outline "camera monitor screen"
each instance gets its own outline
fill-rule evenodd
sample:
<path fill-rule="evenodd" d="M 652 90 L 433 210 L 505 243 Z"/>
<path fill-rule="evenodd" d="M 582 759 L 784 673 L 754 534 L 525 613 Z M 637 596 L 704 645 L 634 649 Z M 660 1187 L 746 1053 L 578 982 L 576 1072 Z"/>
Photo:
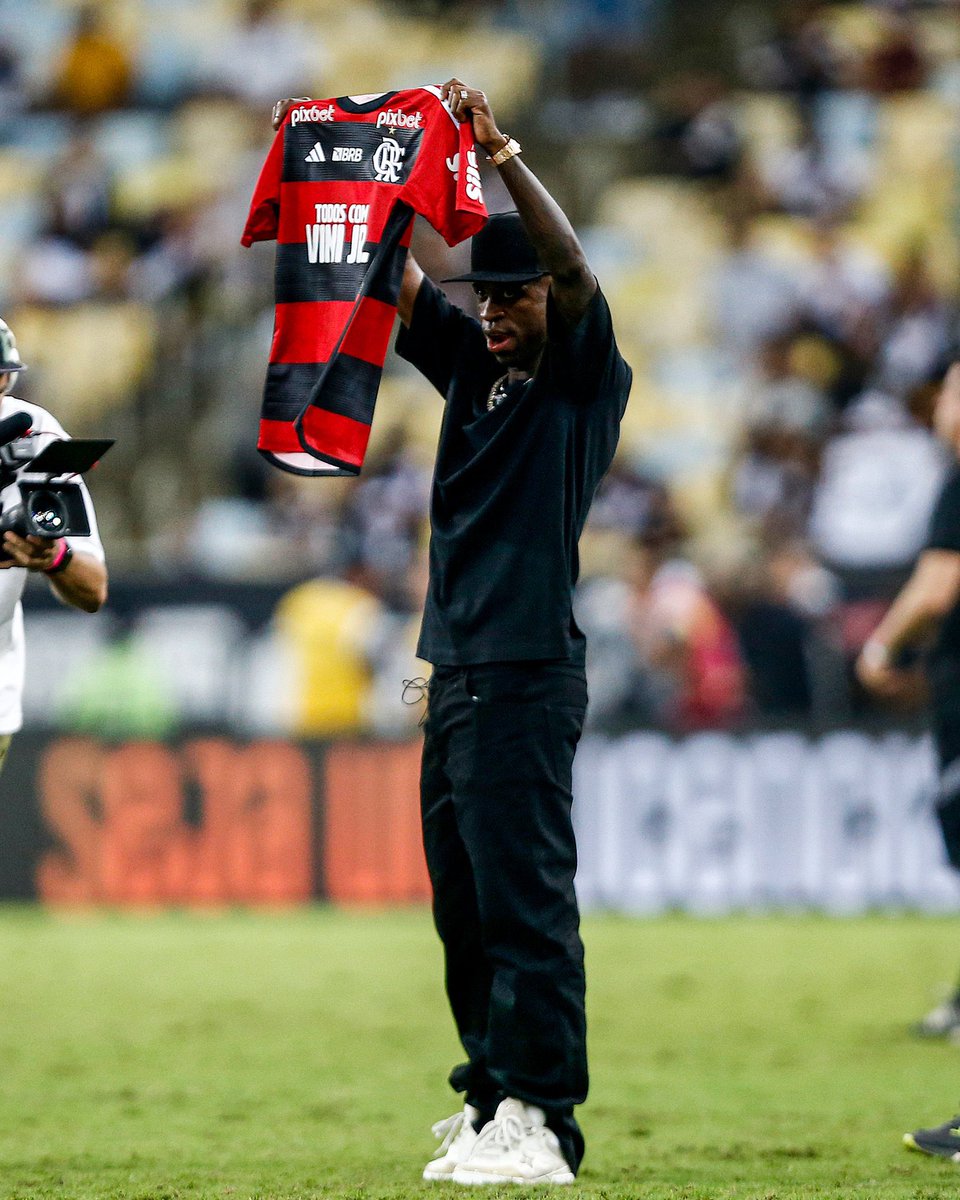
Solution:
<path fill-rule="evenodd" d="M 103 455 L 114 443 L 114 439 L 68 439 L 53 441 L 24 467 L 29 474 L 41 473 L 49 475 L 78 474 L 86 471 L 96 464 Z"/>

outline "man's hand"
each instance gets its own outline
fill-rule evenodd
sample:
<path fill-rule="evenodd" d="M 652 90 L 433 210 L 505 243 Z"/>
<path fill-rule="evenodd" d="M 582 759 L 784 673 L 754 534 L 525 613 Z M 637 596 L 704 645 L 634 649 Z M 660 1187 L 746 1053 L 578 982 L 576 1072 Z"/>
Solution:
<path fill-rule="evenodd" d="M 274 131 L 279 129 L 288 111 L 292 105 L 307 102 L 312 98 L 306 97 L 296 97 L 294 98 L 285 98 L 277 101 L 272 111 L 272 124 Z"/>
<path fill-rule="evenodd" d="M 897 693 L 900 673 L 888 665 L 872 661 L 861 654 L 856 661 L 855 670 L 857 677 L 866 690 L 880 697 L 889 698 Z"/>
<path fill-rule="evenodd" d="M 880 699 L 895 704 L 911 705 L 919 702 L 925 692 L 922 673 L 915 669 L 899 669 L 892 666 L 888 654 L 881 653 L 877 643 L 868 642 L 855 663 L 855 674 L 865 689 Z"/>
<path fill-rule="evenodd" d="M 499 131 L 488 100 L 484 91 L 470 87 L 458 79 L 454 78 L 440 85 L 442 99 L 447 103 L 457 120 L 463 122 L 472 120 L 475 140 L 491 155 L 504 147 L 508 139 Z"/>
<path fill-rule="evenodd" d="M 56 560 L 59 549 L 58 541 L 31 535 L 25 539 L 9 531 L 3 536 L 3 550 L 10 557 L 0 561 L 0 569 L 22 568 L 35 572 L 47 571 Z"/>

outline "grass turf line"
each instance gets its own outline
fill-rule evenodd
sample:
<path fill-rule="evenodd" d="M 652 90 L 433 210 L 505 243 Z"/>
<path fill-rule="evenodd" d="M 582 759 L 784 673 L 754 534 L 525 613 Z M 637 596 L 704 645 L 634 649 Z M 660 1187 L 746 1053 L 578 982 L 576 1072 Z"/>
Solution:
<path fill-rule="evenodd" d="M 321 909 L 285 914 L 56 915 L 16 908 L 0 910 L 0 978 L 4 979 L 0 1036 L 0 1197 L 225 1198 L 329 1197 L 344 1200 L 463 1195 L 462 1188 L 419 1183 L 419 1171 L 434 1149 L 428 1126 L 457 1107 L 443 1080 L 459 1053 L 442 993 L 439 950 L 426 912 L 344 913 Z M 582 1113 L 589 1153 L 573 1193 L 604 1200 L 624 1197 L 747 1200 L 825 1197 L 920 1200 L 957 1194 L 958 1167 L 901 1150 L 902 1132 L 947 1119 L 960 1096 L 960 1047 L 915 1042 L 905 1031 L 959 964 L 955 919 L 909 917 L 836 920 L 808 917 L 631 920 L 599 916 L 586 920 L 593 1091 Z M 485 1198 L 544 1194 L 532 1189 L 481 1189 Z"/>

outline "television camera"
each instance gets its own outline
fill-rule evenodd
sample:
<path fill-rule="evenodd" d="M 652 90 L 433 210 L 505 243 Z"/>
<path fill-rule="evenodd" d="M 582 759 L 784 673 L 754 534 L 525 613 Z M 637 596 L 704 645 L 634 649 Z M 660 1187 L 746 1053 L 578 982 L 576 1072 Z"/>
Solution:
<path fill-rule="evenodd" d="M 91 530 L 80 485 L 76 478 L 92 468 L 114 443 L 113 439 L 65 439 L 30 435 L 31 419 L 27 412 L 19 411 L 0 421 L 0 543 L 4 532 L 11 531 L 24 539 L 30 535 L 53 539 L 65 536 L 90 536 Z M 0 559 L 9 557 L 0 548 Z"/>

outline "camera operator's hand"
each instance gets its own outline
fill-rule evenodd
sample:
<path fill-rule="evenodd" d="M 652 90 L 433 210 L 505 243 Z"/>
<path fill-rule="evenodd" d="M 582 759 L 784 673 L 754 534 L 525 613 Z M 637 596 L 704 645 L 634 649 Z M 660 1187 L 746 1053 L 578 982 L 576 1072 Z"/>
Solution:
<path fill-rule="evenodd" d="M 3 536 L 3 549 L 10 557 L 0 562 L 0 570 L 18 567 L 37 572 L 47 571 L 56 561 L 59 550 L 58 540 L 42 538 L 32 535 L 25 539 L 9 531 Z"/>
<path fill-rule="evenodd" d="M 48 577 L 48 581 L 55 594 L 65 603 L 87 612 L 96 612 L 107 600 L 107 572 L 104 562 L 92 554 L 79 551 L 74 553 L 58 539 L 54 540 L 31 535 L 25 539 L 7 531 L 3 536 L 2 549 L 9 557 L 0 562 L 0 569 L 20 568 L 39 573 L 47 572 L 56 565 L 56 572 Z"/>

